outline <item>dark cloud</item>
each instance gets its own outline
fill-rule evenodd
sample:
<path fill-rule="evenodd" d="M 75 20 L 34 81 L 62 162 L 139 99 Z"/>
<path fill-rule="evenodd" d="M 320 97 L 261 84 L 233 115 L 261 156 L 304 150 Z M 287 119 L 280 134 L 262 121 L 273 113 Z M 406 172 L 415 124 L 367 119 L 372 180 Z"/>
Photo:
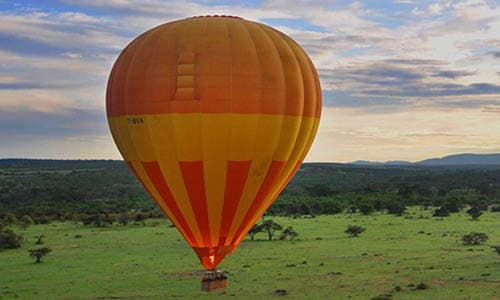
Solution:
<path fill-rule="evenodd" d="M 81 81 L 66 82 L 62 81 L 57 82 L 57 81 L 53 79 L 49 81 L 23 81 L 12 83 L 0 83 L 0 90 L 19 90 L 42 89 L 55 89 L 76 88 L 91 85 L 93 84 L 83 80 Z"/>
<path fill-rule="evenodd" d="M 433 77 L 442 77 L 451 79 L 455 79 L 461 77 L 473 75 L 475 74 L 475 72 L 461 71 L 441 70 L 442 71 L 438 71 L 431 75 Z"/>
<path fill-rule="evenodd" d="M 72 50 L 76 50 L 78 48 L 70 48 L 58 45 L 54 45 L 46 42 L 33 40 L 23 37 L 16 36 L 11 34 L 0 33 L 0 49 L 6 51 L 18 54 L 19 55 L 42 56 L 49 56 L 58 55 L 66 51 Z"/>
<path fill-rule="evenodd" d="M 428 66 L 437 66 L 446 64 L 446 62 L 438 60 L 426 59 L 387 59 L 383 62 L 387 63 L 399 65 L 421 66 L 423 65 Z"/>
<path fill-rule="evenodd" d="M 431 60 L 386 60 L 371 63 L 359 64 L 357 66 L 340 68 L 335 70 L 327 69 L 320 69 L 319 71 L 323 80 L 334 84 L 343 90 L 352 94 L 361 95 L 368 97 L 399 97 L 403 99 L 409 97 L 435 97 L 454 96 L 487 95 L 500 94 L 500 85 L 488 83 L 477 83 L 466 85 L 454 82 L 455 79 L 466 76 L 473 75 L 473 72 L 458 70 L 451 70 L 447 69 L 445 64 L 439 61 Z"/>

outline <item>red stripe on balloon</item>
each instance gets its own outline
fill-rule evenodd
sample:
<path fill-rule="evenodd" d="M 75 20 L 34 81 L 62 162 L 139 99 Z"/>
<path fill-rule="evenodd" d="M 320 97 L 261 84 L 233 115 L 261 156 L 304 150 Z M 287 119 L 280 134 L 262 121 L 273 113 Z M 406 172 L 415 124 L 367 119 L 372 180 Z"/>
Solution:
<path fill-rule="evenodd" d="M 188 242 L 190 245 L 194 245 L 196 240 L 193 234 L 177 204 L 164 178 L 160 168 L 156 161 L 150 162 L 141 162 L 147 174 L 153 185 L 156 189 L 160 195 L 160 196 L 179 223 L 179 224 L 186 233 Z M 152 194 L 148 191 L 152 195 Z"/>
<path fill-rule="evenodd" d="M 302 163 L 302 161 L 297 161 L 297 162 L 292 170 L 292 172 L 288 175 L 286 179 L 281 185 L 279 189 L 273 194 L 272 198 L 275 199 L 282 191 L 293 177 L 300 167 Z M 265 209 L 261 211 L 260 215 L 258 217 L 257 215 L 257 220 L 261 218 L 262 216 L 272 204 L 274 202 L 272 201 L 266 204 L 265 205 Z M 233 239 L 233 244 L 234 244 L 238 245 L 243 238 L 245 237 L 241 236 L 236 240 Z"/>
<path fill-rule="evenodd" d="M 252 161 L 228 161 L 227 166 L 226 181 L 223 210 L 220 231 L 220 236 L 218 244 L 221 246 L 225 244 L 227 239 L 227 235 L 233 222 L 235 214 L 247 180 L 250 167 Z"/>
<path fill-rule="evenodd" d="M 286 164 L 286 161 L 272 161 L 265 178 L 255 198 L 246 214 L 235 235 L 232 240 L 231 244 L 234 244 L 242 234 L 246 234 L 243 231 L 248 224 L 253 218 L 256 214 L 259 209 L 265 204 L 264 201 L 271 191 L 279 177 L 284 168 Z"/>
<path fill-rule="evenodd" d="M 185 185 L 194 214 L 202 236 L 203 242 L 206 245 L 210 245 L 210 230 L 205 189 L 203 163 L 202 161 L 194 161 L 190 162 L 182 161 L 179 164 Z"/>

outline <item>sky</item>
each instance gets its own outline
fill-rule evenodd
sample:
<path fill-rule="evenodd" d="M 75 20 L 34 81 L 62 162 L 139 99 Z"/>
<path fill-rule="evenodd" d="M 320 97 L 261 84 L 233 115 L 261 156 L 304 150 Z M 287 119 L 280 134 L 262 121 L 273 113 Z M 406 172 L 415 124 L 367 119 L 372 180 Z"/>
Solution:
<path fill-rule="evenodd" d="M 320 75 L 323 94 L 323 113 L 319 133 L 306 161 L 335 162 L 405 160 L 413 161 L 459 153 L 500 153 L 500 1 L 473 0 L 441 1 L 389 0 L 385 1 L 269 0 L 238 1 L 182 0 L 38 0 L 28 1 L 0 0 L 0 158 L 120 159 L 107 125 L 104 106 L 106 81 L 113 63 L 121 51 L 134 37 L 157 25 L 189 16 L 221 14 L 238 16 L 272 26 L 295 39 L 311 57 Z"/>

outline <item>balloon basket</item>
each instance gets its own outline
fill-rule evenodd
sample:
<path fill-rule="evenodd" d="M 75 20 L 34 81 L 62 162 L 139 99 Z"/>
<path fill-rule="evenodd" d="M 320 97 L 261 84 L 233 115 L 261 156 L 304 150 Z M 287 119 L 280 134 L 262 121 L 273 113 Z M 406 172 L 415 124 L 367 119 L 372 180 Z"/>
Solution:
<path fill-rule="evenodd" d="M 207 271 L 203 276 L 201 282 L 201 290 L 207 292 L 223 289 L 227 288 L 227 277 L 225 272 L 223 271 L 215 270 L 213 271 Z"/>

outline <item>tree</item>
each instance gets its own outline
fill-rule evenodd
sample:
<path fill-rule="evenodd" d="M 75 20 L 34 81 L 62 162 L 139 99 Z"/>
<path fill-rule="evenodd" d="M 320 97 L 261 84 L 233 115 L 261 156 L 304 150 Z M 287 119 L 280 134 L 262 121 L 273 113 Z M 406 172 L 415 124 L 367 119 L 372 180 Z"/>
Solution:
<path fill-rule="evenodd" d="M 319 197 L 324 197 L 329 196 L 335 193 L 327 184 L 314 184 L 316 185 L 309 186 L 305 188 L 307 192 L 310 196 Z"/>
<path fill-rule="evenodd" d="M 357 207 L 359 210 L 363 215 L 367 215 L 371 214 L 374 210 L 374 207 L 371 201 L 367 199 L 358 199 L 359 203 L 358 202 Z"/>
<path fill-rule="evenodd" d="M 3 219 L 3 223 L 6 225 L 10 225 L 15 223 L 17 222 L 17 218 L 13 213 L 9 213 L 5 215 Z"/>
<path fill-rule="evenodd" d="M 262 227 L 260 225 L 256 224 L 249 230 L 248 234 L 253 242 L 254 239 L 256 234 L 260 232 L 262 232 Z"/>
<path fill-rule="evenodd" d="M 280 236 L 280 240 L 286 240 L 287 237 L 290 237 L 290 240 L 293 240 L 299 236 L 298 232 L 295 231 L 292 226 L 288 226 L 285 230 L 283 230 Z"/>
<path fill-rule="evenodd" d="M 446 217 L 450 215 L 450 211 L 448 210 L 446 206 L 441 206 L 441 207 L 435 210 L 433 214 L 434 217 Z"/>
<path fill-rule="evenodd" d="M 9 229 L 5 229 L 0 231 L 0 249 L 15 249 L 20 247 L 24 238 L 20 235 L 18 235 L 13 231 Z"/>
<path fill-rule="evenodd" d="M 472 233 L 462 236 L 462 241 L 464 245 L 470 246 L 475 245 L 479 245 L 487 241 L 488 240 L 488 236 L 484 233 L 481 233 L 473 232 Z"/>
<path fill-rule="evenodd" d="M 274 235 L 275 231 L 280 230 L 282 230 L 282 226 L 272 220 L 265 220 L 260 226 L 262 227 L 262 231 L 263 231 L 267 232 L 268 236 L 268 240 L 270 240 L 271 241 Z"/>
<path fill-rule="evenodd" d="M 106 227 L 113 224 L 114 219 L 109 215 L 107 214 L 96 214 L 88 216 L 81 221 L 85 225 L 93 225 L 97 227 Z"/>
<path fill-rule="evenodd" d="M 477 221 L 479 217 L 483 214 L 478 206 L 474 206 L 472 207 L 466 211 L 467 214 L 471 216 L 472 220 Z"/>
<path fill-rule="evenodd" d="M 34 224 L 35 223 L 33 219 L 28 215 L 24 215 L 19 221 L 22 228 L 25 229 L 29 227 L 29 226 Z"/>
<path fill-rule="evenodd" d="M 344 232 L 348 234 L 352 237 L 356 237 L 360 234 L 366 230 L 366 228 L 360 226 L 354 225 L 348 225 L 347 229 Z"/>
<path fill-rule="evenodd" d="M 50 248 L 46 247 L 41 247 L 43 248 L 32 249 L 28 251 L 30 256 L 36 259 L 35 263 L 40 263 L 42 258 L 52 251 Z"/>
<path fill-rule="evenodd" d="M 389 214 L 400 216 L 405 213 L 406 208 L 405 204 L 401 201 L 397 200 L 390 200 L 385 204 L 385 208 L 386 208 Z"/>
<path fill-rule="evenodd" d="M 124 213 L 119 216 L 118 221 L 121 225 L 126 226 L 128 224 L 130 219 L 128 214 Z"/>

